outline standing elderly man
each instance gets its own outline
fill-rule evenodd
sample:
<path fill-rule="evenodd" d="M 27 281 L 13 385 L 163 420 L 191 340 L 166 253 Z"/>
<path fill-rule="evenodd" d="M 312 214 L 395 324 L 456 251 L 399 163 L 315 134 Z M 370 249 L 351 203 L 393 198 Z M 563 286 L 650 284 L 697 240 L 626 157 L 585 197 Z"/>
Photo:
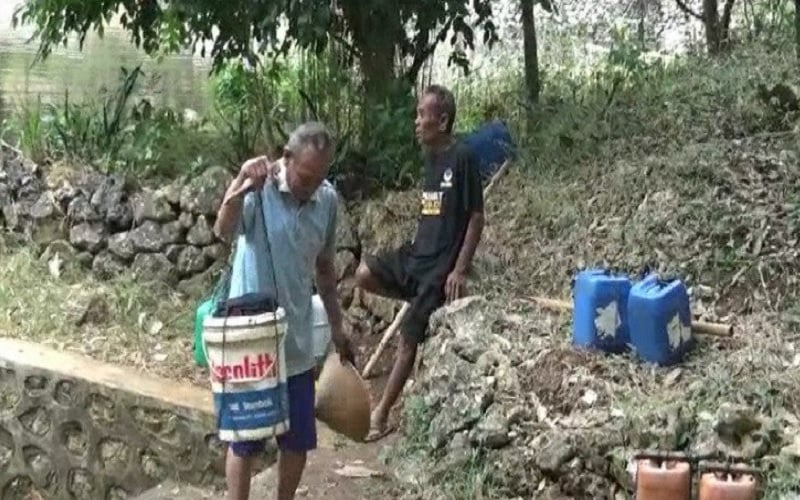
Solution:
<path fill-rule="evenodd" d="M 424 341 L 430 315 L 446 301 L 451 301 L 462 296 L 466 273 L 480 239 L 484 222 L 482 184 L 477 164 L 467 146 L 456 140 L 452 133 L 456 112 L 454 95 L 443 86 L 434 85 L 427 88 L 419 98 L 415 123 L 416 136 L 427 154 L 420 214 L 415 238 L 412 242 L 379 256 L 367 256 L 356 272 L 356 285 L 369 292 L 408 301 L 410 306 L 400 326 L 401 336 L 393 368 L 382 398 L 372 413 L 369 441 L 379 439 L 388 433 L 387 422 L 389 413 L 409 377 L 416 358 L 418 344 Z"/>
<path fill-rule="evenodd" d="M 277 500 L 293 500 L 304 470 L 308 452 L 316 448 L 317 442 L 315 414 L 314 372 L 312 290 L 314 278 L 329 319 L 332 341 L 342 358 L 352 362 L 353 356 L 349 338 L 344 332 L 342 315 L 337 296 L 335 264 L 335 231 L 337 212 L 337 194 L 332 185 L 325 180 L 333 154 L 332 136 L 323 124 L 311 122 L 300 126 L 291 134 L 281 159 L 272 163 L 266 156 L 246 161 L 228 188 L 218 214 L 215 231 L 220 238 L 228 240 L 238 235 L 243 235 L 237 248 L 229 295 L 232 299 L 247 293 L 267 293 L 276 298 L 287 315 L 287 333 L 285 343 L 285 359 L 288 381 L 290 431 L 277 438 L 279 450 Z M 231 442 L 226 461 L 226 474 L 229 500 L 245 500 L 249 498 L 251 471 L 255 456 L 264 451 L 266 442 Z M 258 214 L 258 191 L 260 191 L 262 213 Z"/>

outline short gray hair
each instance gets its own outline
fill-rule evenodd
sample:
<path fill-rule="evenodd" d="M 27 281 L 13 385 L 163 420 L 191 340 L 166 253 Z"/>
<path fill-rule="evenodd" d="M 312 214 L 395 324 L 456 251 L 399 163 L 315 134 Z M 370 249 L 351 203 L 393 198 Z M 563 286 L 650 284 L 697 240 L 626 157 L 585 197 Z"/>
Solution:
<path fill-rule="evenodd" d="M 310 147 L 317 151 L 328 151 L 332 149 L 334 145 L 333 137 L 330 131 L 322 122 L 311 121 L 302 124 L 295 129 L 291 134 L 285 148 L 296 155 Z"/>
<path fill-rule="evenodd" d="M 433 84 L 424 89 L 423 95 L 433 95 L 436 97 L 439 114 L 448 114 L 448 119 L 445 132 L 449 134 L 452 132 L 456 116 L 456 109 L 455 98 L 452 92 L 447 88 L 441 85 Z"/>

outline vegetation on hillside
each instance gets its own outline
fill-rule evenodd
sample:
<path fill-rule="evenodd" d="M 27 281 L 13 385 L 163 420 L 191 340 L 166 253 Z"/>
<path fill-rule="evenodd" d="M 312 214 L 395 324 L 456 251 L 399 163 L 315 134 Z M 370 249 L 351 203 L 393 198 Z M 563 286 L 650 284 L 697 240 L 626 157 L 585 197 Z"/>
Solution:
<path fill-rule="evenodd" d="M 688 447 L 698 435 L 696 423 L 706 407 L 716 408 L 721 402 L 747 406 L 771 421 L 796 427 L 799 408 L 790 388 L 798 382 L 798 358 L 786 358 L 796 341 L 798 302 L 796 253 L 800 147 L 795 130 L 800 106 L 794 87 L 798 82 L 796 11 L 789 0 L 676 2 L 679 7 L 702 22 L 706 47 L 681 54 L 657 54 L 642 30 L 613 28 L 605 55 L 581 70 L 571 64 L 540 64 L 539 56 L 558 40 L 536 37 L 537 17 L 559 5 L 524 0 L 525 64 L 498 67 L 492 76 L 479 80 L 457 79 L 460 131 L 470 130 L 490 115 L 506 119 L 521 145 L 520 160 L 489 201 L 489 225 L 477 262 L 479 288 L 496 306 L 535 321 L 507 328 L 530 354 L 566 351 L 568 323 L 510 303 L 514 295 L 543 293 L 566 297 L 571 272 L 583 264 L 605 263 L 634 273 L 647 263 L 660 271 L 677 273 L 692 286 L 694 311 L 716 320 L 740 312 L 749 337 L 704 346 L 684 368 L 686 374 L 667 383 L 663 374 L 619 360 L 572 359 L 544 367 L 555 373 L 584 372 L 610 409 L 612 402 L 642 433 L 641 446 L 659 442 L 647 432 L 666 426 L 659 416 L 667 402 L 692 400 L 690 411 L 670 424 L 680 427 L 665 443 L 677 447 Z M 418 39 L 387 28 L 382 49 L 409 57 L 387 75 L 371 59 L 380 57 L 358 44 L 360 15 L 321 11 L 288 11 L 290 35 L 299 51 L 273 44 L 277 57 L 248 59 L 250 35 L 231 28 L 221 40 L 237 42 L 215 46 L 218 64 L 212 77 L 213 114 L 194 120 L 177 110 L 155 109 L 135 93 L 137 70 L 124 73 L 120 89 L 87 102 L 31 103 L 18 109 L 5 130 L 33 158 L 97 164 L 99 168 L 165 176 L 193 173 L 214 163 L 233 164 L 252 153 L 279 146 L 294 123 L 314 116 L 330 123 L 340 138 L 334 176 L 367 179 L 382 187 L 401 188 L 415 182 L 420 164 L 412 133 L 413 88 L 425 79 L 407 76 Z M 36 287 L 0 287 L 0 310 L 15 311 L 24 303 L 48 303 L 47 314 L 18 318 L 10 312 L 7 326 L 41 339 L 56 336 L 78 346 L 92 345 L 96 330 L 84 322 L 54 325 L 62 299 L 68 304 L 83 278 L 49 276 L 33 255 L 14 248 L 3 253 L 2 283 L 49 283 L 45 294 Z M 152 292 L 122 280 L 103 290 L 121 330 L 138 332 L 117 351 L 99 353 L 108 359 L 124 361 L 127 349 L 182 362 L 188 360 L 188 317 L 172 324 L 164 307 L 189 308 L 188 303 L 144 300 Z M 190 13 L 180 1 L 163 10 L 158 2 L 144 1 L 126 22 L 133 36 L 151 53 L 167 52 L 208 36 L 202 28 L 213 18 L 232 19 L 209 1 Z M 79 11 L 73 2 L 57 1 L 48 3 L 28 2 L 20 18 L 37 24 L 45 53 L 72 31 L 82 33 L 105 22 L 105 14 L 120 2 L 106 2 L 109 10 Z M 469 478 L 452 469 L 421 489 L 430 498 L 449 489 L 467 497 L 507 494 L 485 455 L 478 453 L 465 463 Z M 451 1 L 426 11 L 413 10 L 418 3 L 402 2 L 391 23 L 415 14 L 421 33 L 436 33 L 445 26 L 463 27 L 465 3 Z M 427 453 L 430 417 L 414 398 L 409 403 L 401 452 Z M 778 441 L 768 443 L 772 498 L 800 488 L 789 459 L 775 457 Z M 524 374 L 527 394 L 545 388 L 555 409 L 562 376 L 549 382 L 537 368 Z M 154 327 L 139 315 L 146 312 L 159 321 L 165 334 L 140 337 Z M 274 42 L 273 25 L 267 25 L 256 39 Z M 489 28 L 493 11 L 479 12 L 480 26 Z M 387 2 L 343 2 L 355 10 Z M 246 3 L 234 1 L 232 13 Z"/>

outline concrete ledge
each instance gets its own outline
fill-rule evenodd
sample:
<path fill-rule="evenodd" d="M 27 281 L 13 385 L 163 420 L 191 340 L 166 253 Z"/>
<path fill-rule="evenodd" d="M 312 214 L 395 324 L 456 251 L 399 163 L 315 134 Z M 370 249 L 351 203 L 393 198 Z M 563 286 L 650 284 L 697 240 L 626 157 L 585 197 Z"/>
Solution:
<path fill-rule="evenodd" d="M 0 499 L 22 499 L 30 490 L 37 490 L 43 497 L 60 498 L 117 500 L 137 494 L 167 480 L 197 485 L 220 485 L 224 479 L 224 446 L 217 438 L 210 390 L 179 383 L 96 361 L 84 356 L 57 351 L 29 342 L 0 338 Z"/>

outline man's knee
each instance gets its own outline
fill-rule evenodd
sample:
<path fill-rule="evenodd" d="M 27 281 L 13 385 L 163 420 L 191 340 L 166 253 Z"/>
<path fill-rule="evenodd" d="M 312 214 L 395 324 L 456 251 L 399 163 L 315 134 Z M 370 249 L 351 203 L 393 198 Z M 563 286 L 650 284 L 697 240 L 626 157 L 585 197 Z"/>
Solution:
<path fill-rule="evenodd" d="M 378 289 L 376 280 L 365 261 L 362 260 L 357 267 L 355 274 L 355 282 L 356 286 L 369 292 L 374 292 Z"/>

